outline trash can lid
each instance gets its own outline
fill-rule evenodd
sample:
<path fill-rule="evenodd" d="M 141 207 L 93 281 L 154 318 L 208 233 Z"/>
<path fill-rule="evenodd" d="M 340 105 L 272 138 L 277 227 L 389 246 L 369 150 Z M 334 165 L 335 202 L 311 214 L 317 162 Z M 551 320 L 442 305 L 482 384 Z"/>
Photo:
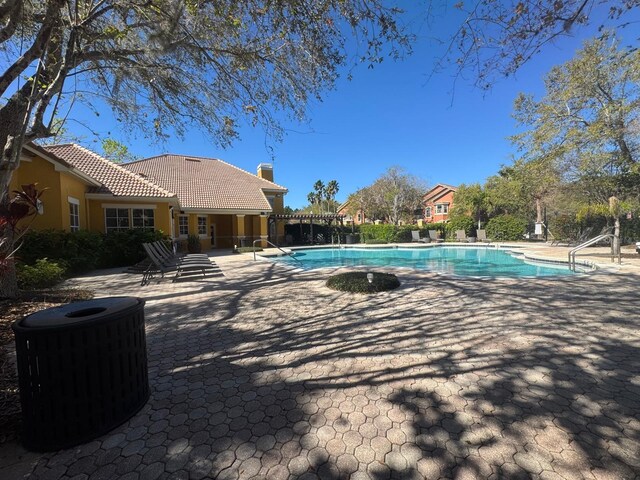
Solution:
<path fill-rule="evenodd" d="M 91 321 L 103 318 L 111 314 L 116 313 L 139 304 L 140 299 L 133 297 L 108 297 L 72 303 L 56 307 L 49 308 L 29 315 L 22 319 L 19 323 L 22 327 L 34 328 L 43 327 L 62 326 Z"/>

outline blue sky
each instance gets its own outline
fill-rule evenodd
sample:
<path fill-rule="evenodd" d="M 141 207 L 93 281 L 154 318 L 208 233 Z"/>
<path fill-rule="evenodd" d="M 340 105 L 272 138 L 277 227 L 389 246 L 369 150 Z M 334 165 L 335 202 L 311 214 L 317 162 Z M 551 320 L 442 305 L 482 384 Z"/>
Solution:
<path fill-rule="evenodd" d="M 431 185 L 442 183 L 456 185 L 483 181 L 516 153 L 506 137 L 517 132 L 511 115 L 513 100 L 520 91 L 541 95 L 544 75 L 552 66 L 570 59 L 594 29 L 582 30 L 574 38 L 566 38 L 548 47 L 511 78 L 499 80 L 489 92 L 483 92 L 461 78 L 455 82 L 451 71 L 444 71 L 430 78 L 434 60 L 441 54 L 441 47 L 428 38 L 434 33 L 424 25 L 418 12 L 407 15 L 418 36 L 412 56 L 400 61 L 387 60 L 370 70 L 364 66 L 354 69 L 352 81 L 346 80 L 346 70 L 336 86 L 336 90 L 325 93 L 323 102 L 313 102 L 308 109 L 309 125 L 286 124 L 288 131 L 282 142 L 276 143 L 266 138 L 261 127 L 241 129 L 241 138 L 226 150 L 218 148 L 200 132 L 195 131 L 184 140 L 172 139 L 162 146 L 149 143 L 142 137 L 128 138 L 104 112 L 98 132 L 111 132 L 111 136 L 125 143 L 135 155 L 145 157 L 167 152 L 220 158 L 254 173 L 259 162 L 272 161 L 265 143 L 273 147 L 275 181 L 290 190 L 284 202 L 294 208 L 303 207 L 315 180 L 337 180 L 341 189 L 336 198 L 341 202 L 352 192 L 371 183 L 391 166 L 397 165 Z M 438 34 L 445 37 L 457 27 L 459 20 L 451 11 L 438 26 Z"/>

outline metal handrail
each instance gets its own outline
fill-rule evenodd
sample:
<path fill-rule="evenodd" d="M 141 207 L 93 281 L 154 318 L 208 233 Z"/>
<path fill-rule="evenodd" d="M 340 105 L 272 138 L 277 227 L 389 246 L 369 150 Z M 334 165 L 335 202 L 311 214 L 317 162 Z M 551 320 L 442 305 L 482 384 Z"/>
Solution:
<path fill-rule="evenodd" d="M 291 256 L 291 258 L 293 258 L 297 261 L 301 263 L 299 259 L 294 256 L 292 251 L 287 252 L 287 251 L 267 240 L 259 239 L 253 241 L 253 250 L 254 262 L 256 259 L 256 243 L 259 242 L 265 242 L 275 248 L 276 248 L 282 252 L 286 255 Z"/>
<path fill-rule="evenodd" d="M 612 233 L 606 233 L 593 238 L 575 247 L 569 251 L 568 256 L 569 268 L 572 272 L 576 270 L 576 262 L 575 258 L 577 252 L 598 242 L 608 238 L 614 239 L 617 237 Z M 611 245 L 611 261 L 614 262 L 615 255 L 614 250 L 614 243 L 612 240 Z M 621 264 L 621 253 L 619 250 L 618 255 L 618 264 Z"/>

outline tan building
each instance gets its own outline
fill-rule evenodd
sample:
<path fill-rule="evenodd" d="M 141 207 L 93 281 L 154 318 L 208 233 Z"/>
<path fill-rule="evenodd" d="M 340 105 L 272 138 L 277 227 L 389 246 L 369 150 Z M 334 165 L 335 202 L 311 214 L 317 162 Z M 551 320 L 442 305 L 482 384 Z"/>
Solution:
<path fill-rule="evenodd" d="M 42 197 L 42 215 L 36 216 L 32 229 L 88 230 L 106 233 L 117 230 L 138 229 L 160 230 L 176 241 L 186 240 L 188 235 L 198 235 L 203 249 L 229 248 L 235 245 L 249 244 L 256 239 L 282 240 L 285 231 L 278 231 L 275 222 L 269 222 L 270 215 L 283 212 L 284 199 L 287 189 L 273 182 L 273 171 L 270 164 L 259 164 L 257 176 L 217 159 L 171 155 L 165 155 L 123 165 L 118 165 L 79 145 L 69 144 L 41 147 L 30 143 L 23 148 L 20 165 L 13 176 L 10 189 L 17 190 L 20 185 L 37 183 L 39 189 L 48 189 Z"/>
<path fill-rule="evenodd" d="M 218 159 L 168 154 L 123 165 L 130 171 L 153 183 L 177 194 L 180 208 L 174 212 L 174 225 L 173 238 L 185 240 L 188 234 L 198 234 L 204 248 L 224 248 L 251 244 L 256 239 L 269 239 L 274 243 L 282 241 L 284 234 L 284 225 L 277 232 L 274 221 L 270 228 L 269 215 L 284 212 L 284 196 L 289 190 L 273 182 L 273 170 L 271 164 L 263 163 L 258 166 L 256 176 Z"/>

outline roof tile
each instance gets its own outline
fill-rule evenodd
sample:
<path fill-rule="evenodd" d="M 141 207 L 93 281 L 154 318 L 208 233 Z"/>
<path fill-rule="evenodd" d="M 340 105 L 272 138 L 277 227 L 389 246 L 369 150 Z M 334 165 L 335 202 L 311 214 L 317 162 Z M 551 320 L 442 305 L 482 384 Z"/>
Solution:
<path fill-rule="evenodd" d="M 89 188 L 89 193 L 98 193 L 111 194 L 115 196 L 167 198 L 175 197 L 175 194 L 143 178 L 120 165 L 116 164 L 87 149 L 76 144 L 62 144 L 42 147 L 47 151 L 64 160 L 74 167 L 102 184 L 100 187 L 93 187 Z"/>
<path fill-rule="evenodd" d="M 267 190 L 286 194 L 287 189 L 218 159 L 170 154 L 165 154 L 122 165 L 132 172 L 143 175 L 150 181 L 176 193 L 182 208 L 197 209 L 261 210 L 270 212 L 272 209 L 263 191 Z"/>

